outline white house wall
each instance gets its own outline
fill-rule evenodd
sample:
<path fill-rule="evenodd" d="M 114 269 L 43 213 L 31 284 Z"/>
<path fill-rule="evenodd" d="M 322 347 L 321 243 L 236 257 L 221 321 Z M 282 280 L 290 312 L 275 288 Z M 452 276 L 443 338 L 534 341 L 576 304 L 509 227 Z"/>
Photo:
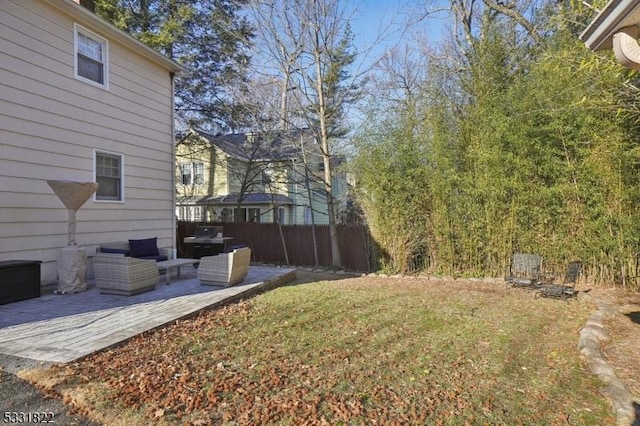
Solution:
<path fill-rule="evenodd" d="M 42 278 L 45 283 L 56 281 L 55 259 L 60 248 L 67 244 L 67 211 L 45 180 L 93 181 L 94 149 L 124 154 L 124 202 L 96 202 L 89 200 L 77 213 L 77 243 L 91 254 L 99 243 L 157 236 L 161 247 L 171 247 L 175 238 L 173 229 L 172 92 L 170 75 L 167 69 L 138 54 L 132 48 L 111 40 L 88 21 L 79 23 L 55 8 L 36 0 L 1 0 L 0 8 L 0 260 L 29 259 L 42 261 Z M 109 86 L 107 91 L 74 78 L 74 21 L 108 40 Z"/>

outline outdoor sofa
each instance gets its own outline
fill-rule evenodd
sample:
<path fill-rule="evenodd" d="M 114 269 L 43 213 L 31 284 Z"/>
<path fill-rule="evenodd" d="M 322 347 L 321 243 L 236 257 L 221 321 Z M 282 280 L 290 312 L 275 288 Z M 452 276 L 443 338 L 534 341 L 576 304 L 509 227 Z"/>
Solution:
<path fill-rule="evenodd" d="M 242 282 L 247 275 L 251 257 L 251 249 L 247 247 L 239 248 L 227 253 L 223 253 L 213 256 L 205 256 L 200 258 L 200 262 L 198 268 L 197 277 L 202 284 L 208 285 L 228 287 Z"/>
<path fill-rule="evenodd" d="M 96 286 L 101 293 L 128 295 L 132 295 L 153 289 L 158 282 L 160 273 L 156 262 L 167 260 L 170 254 L 169 249 L 159 249 L 157 245 L 157 237 L 144 239 L 131 239 L 127 241 L 100 244 L 93 259 L 94 274 Z"/>

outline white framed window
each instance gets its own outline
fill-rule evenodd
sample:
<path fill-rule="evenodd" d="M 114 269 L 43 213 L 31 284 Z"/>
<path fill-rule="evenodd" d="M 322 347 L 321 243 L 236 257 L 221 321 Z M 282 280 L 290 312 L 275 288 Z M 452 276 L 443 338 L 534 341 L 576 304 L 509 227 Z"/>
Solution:
<path fill-rule="evenodd" d="M 77 24 L 74 24 L 74 72 L 77 79 L 108 90 L 108 44 L 107 40 L 84 28 Z"/>
<path fill-rule="evenodd" d="M 193 168 L 194 184 L 199 185 L 203 185 L 204 183 L 204 163 L 197 162 L 199 163 L 193 163 Z"/>
<path fill-rule="evenodd" d="M 247 222 L 247 209 L 245 208 L 234 208 L 233 210 L 234 214 L 233 217 L 234 217 L 233 221 L 236 222 L 243 222 L 241 223 Z"/>
<path fill-rule="evenodd" d="M 261 221 L 261 209 L 259 208 L 250 208 L 247 210 L 248 216 L 248 220 L 249 222 L 260 223 Z"/>
<path fill-rule="evenodd" d="M 261 172 L 260 177 L 260 183 L 263 187 L 267 187 L 272 184 L 271 172 L 267 170 Z"/>
<path fill-rule="evenodd" d="M 273 221 L 274 223 L 285 224 L 285 208 L 281 207 L 277 207 L 279 208 L 274 208 L 273 213 Z"/>
<path fill-rule="evenodd" d="M 196 162 L 192 163 L 186 162 L 179 164 L 180 181 L 182 185 L 188 186 L 193 185 L 204 185 L 204 163 Z"/>
<path fill-rule="evenodd" d="M 224 222 L 233 222 L 234 220 L 234 212 L 232 208 L 226 208 L 226 207 L 222 209 L 221 214 L 221 221 Z"/>
<path fill-rule="evenodd" d="M 94 153 L 94 179 L 98 184 L 98 188 L 94 196 L 94 201 L 124 202 L 124 156 L 120 154 L 95 150 Z"/>
<path fill-rule="evenodd" d="M 180 181 L 182 185 L 191 185 L 192 181 L 192 176 L 191 163 L 181 163 L 179 164 L 180 174 Z"/>
<path fill-rule="evenodd" d="M 200 222 L 198 221 L 203 221 L 204 217 L 204 208 L 199 206 L 195 206 L 194 208 L 193 206 L 193 213 L 192 215 L 193 221 Z"/>
<path fill-rule="evenodd" d="M 312 220 L 311 209 L 310 207 L 304 207 L 303 218 L 304 224 L 306 225 L 310 225 L 312 224 Z"/>

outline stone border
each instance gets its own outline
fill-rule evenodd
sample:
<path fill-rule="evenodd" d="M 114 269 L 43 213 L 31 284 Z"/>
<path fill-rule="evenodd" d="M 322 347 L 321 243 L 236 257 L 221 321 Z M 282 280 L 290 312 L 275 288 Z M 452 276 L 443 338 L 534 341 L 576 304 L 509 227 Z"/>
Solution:
<path fill-rule="evenodd" d="M 592 303 L 598 308 L 589 318 L 580 332 L 580 336 L 577 347 L 580 353 L 581 358 L 587 362 L 592 373 L 598 377 L 606 386 L 600 392 L 611 401 L 613 411 L 616 417 L 616 426 L 632 426 L 635 421 L 635 410 L 630 392 L 624 382 L 617 377 L 614 370 L 604 359 L 600 350 L 601 343 L 610 339 L 604 324 L 604 320 L 613 318 L 617 314 L 617 310 L 613 304 L 606 300 L 592 297 L 587 293 L 581 292 L 578 296 L 578 301 Z"/>

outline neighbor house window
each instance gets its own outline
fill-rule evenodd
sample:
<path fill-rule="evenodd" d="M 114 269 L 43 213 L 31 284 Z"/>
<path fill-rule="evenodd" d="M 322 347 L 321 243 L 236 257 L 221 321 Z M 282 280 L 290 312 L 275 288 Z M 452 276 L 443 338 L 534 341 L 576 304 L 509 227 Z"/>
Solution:
<path fill-rule="evenodd" d="M 248 220 L 249 222 L 260 223 L 261 214 L 260 209 L 261 208 L 249 208 L 248 211 Z"/>
<path fill-rule="evenodd" d="M 309 207 L 304 207 L 304 211 L 303 215 L 304 219 L 303 218 L 304 222 L 305 225 L 309 225 L 312 224 L 312 215 L 311 208 Z"/>
<path fill-rule="evenodd" d="M 204 217 L 204 208 L 199 206 L 179 206 L 179 220 L 183 221 L 194 222 L 202 221 Z"/>
<path fill-rule="evenodd" d="M 179 165 L 180 169 L 181 181 L 182 185 L 191 185 L 192 181 L 191 167 L 191 163 L 182 163 Z"/>
<path fill-rule="evenodd" d="M 285 209 L 281 207 L 277 208 L 274 208 L 273 213 L 274 215 L 273 220 L 274 218 L 274 223 L 284 224 L 285 214 Z"/>
<path fill-rule="evenodd" d="M 204 163 L 180 163 L 179 167 L 180 171 L 181 181 L 182 185 L 200 185 L 204 184 Z"/>
<path fill-rule="evenodd" d="M 272 180 L 270 174 L 270 172 L 266 171 L 262 171 L 260 177 L 260 185 L 264 186 L 268 186 L 272 184 Z"/>
<path fill-rule="evenodd" d="M 195 221 L 203 221 L 204 217 L 204 208 L 199 206 L 195 206 L 194 208 L 193 206 L 193 211 L 192 220 Z"/>
<path fill-rule="evenodd" d="M 224 222 L 233 222 L 234 218 L 233 213 L 234 215 L 233 209 L 229 208 L 223 208 L 221 214 L 221 221 Z"/>
<path fill-rule="evenodd" d="M 89 31 L 78 25 L 74 25 L 74 54 L 75 76 L 79 79 L 104 88 L 108 88 L 108 45 L 106 40 Z"/>
<path fill-rule="evenodd" d="M 234 222 L 247 222 L 247 209 L 245 208 L 235 208 L 233 209 L 234 213 Z"/>
<path fill-rule="evenodd" d="M 123 177 L 124 163 L 123 156 L 119 154 L 110 153 L 95 151 L 95 180 L 98 184 L 98 188 L 95 195 L 95 200 L 110 201 L 124 201 L 123 186 Z"/>
<path fill-rule="evenodd" d="M 194 182 L 196 185 L 200 185 L 204 184 L 204 163 L 193 163 L 193 168 Z"/>

